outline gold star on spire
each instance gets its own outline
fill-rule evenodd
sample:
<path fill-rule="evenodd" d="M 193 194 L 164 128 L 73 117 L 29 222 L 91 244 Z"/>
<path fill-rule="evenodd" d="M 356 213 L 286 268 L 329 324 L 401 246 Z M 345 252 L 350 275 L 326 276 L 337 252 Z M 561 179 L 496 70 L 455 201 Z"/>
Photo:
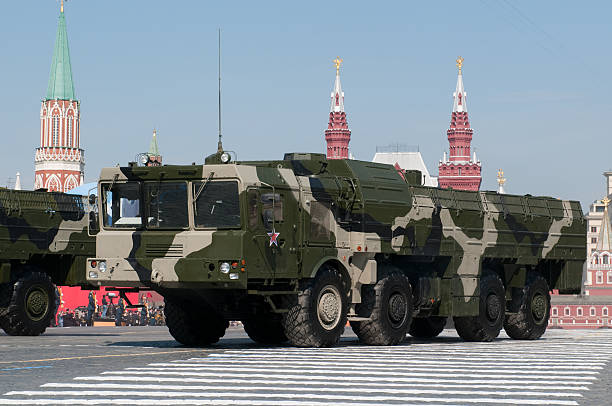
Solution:
<path fill-rule="evenodd" d="M 64 11 L 64 0 L 61 0 L 60 11 L 62 14 Z"/>
<path fill-rule="evenodd" d="M 462 66 L 464 59 L 463 57 L 459 56 L 456 60 L 456 65 L 458 68 L 460 74 L 462 71 Z"/>
<path fill-rule="evenodd" d="M 341 63 L 342 65 L 343 60 L 338 56 L 337 58 L 333 60 L 334 65 L 335 64 L 337 72 L 337 74 L 339 74 L 339 70 Z"/>
<path fill-rule="evenodd" d="M 602 203 L 603 203 L 605 207 L 607 207 L 611 201 L 607 196 L 602 199 Z"/>

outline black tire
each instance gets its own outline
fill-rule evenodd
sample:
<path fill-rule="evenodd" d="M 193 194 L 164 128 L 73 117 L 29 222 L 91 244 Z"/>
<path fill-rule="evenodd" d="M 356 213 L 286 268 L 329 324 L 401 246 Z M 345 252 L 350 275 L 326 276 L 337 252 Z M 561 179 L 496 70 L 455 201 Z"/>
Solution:
<path fill-rule="evenodd" d="M 411 325 L 409 332 L 410 335 L 416 338 L 432 338 L 436 337 L 443 331 L 447 321 L 447 317 L 437 316 L 429 316 L 431 317 L 419 318 L 414 318 Z"/>
<path fill-rule="evenodd" d="M 267 313 L 257 316 L 251 317 L 242 321 L 245 331 L 252 340 L 258 343 L 267 344 L 279 344 L 287 341 L 288 339 L 285 334 L 281 317 L 272 313 Z"/>
<path fill-rule="evenodd" d="M 499 276 L 493 273 L 488 273 L 481 277 L 480 286 L 479 314 L 476 316 L 454 317 L 455 328 L 460 337 L 467 341 L 488 342 L 496 338 L 499 334 L 503 325 L 505 314 L 505 292 L 503 284 Z"/>
<path fill-rule="evenodd" d="M 539 338 L 543 335 L 547 328 L 550 315 L 550 295 L 548 283 L 542 276 L 536 273 L 529 273 L 527 276 L 527 282 L 523 289 L 513 295 L 513 299 L 510 306 L 510 312 L 512 313 L 507 315 L 504 322 L 504 328 L 509 337 L 520 340 L 534 340 Z"/>
<path fill-rule="evenodd" d="M 0 327 L 5 331 L 5 326 L 7 322 L 6 312 L 7 312 L 13 292 L 13 284 L 7 283 L 3 283 L 5 284 L 0 284 Z"/>
<path fill-rule="evenodd" d="M 347 320 L 348 302 L 346 290 L 339 272 L 330 266 L 321 270 L 315 278 L 298 295 L 294 304 L 289 306 L 289 311 L 283 317 L 283 326 L 286 335 L 291 344 L 300 347 L 330 347 L 336 345 L 344 331 Z"/>
<path fill-rule="evenodd" d="M 176 341 L 184 345 L 191 346 L 206 346 L 218 342 L 220 338 L 224 336 L 226 330 L 229 325 L 229 322 L 220 317 L 214 310 L 208 306 L 198 306 L 189 304 L 181 301 L 170 299 L 166 297 L 165 300 L 164 313 L 169 331 Z"/>
<path fill-rule="evenodd" d="M 36 336 L 42 334 L 50 324 L 50 320 L 54 317 L 55 303 L 55 286 L 48 275 L 34 270 L 31 270 L 21 276 L 13 286 L 5 285 L 0 293 L 7 295 L 1 300 L 4 302 L 0 311 L 0 324 L 6 333 L 15 336 Z"/>
<path fill-rule="evenodd" d="M 350 325 L 361 342 L 370 345 L 396 345 L 404 341 L 411 325 L 413 309 L 412 290 L 408 278 L 400 272 L 393 272 L 379 281 L 373 286 L 365 286 L 362 290 L 362 303 L 356 307 L 358 316 L 370 318 L 365 321 L 352 321 Z"/>

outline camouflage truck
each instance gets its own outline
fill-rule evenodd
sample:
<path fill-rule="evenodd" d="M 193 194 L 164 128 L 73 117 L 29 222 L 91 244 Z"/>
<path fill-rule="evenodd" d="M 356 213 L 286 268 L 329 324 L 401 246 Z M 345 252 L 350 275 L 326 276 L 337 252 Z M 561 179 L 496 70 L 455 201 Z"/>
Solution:
<path fill-rule="evenodd" d="M 88 280 L 94 285 L 147 287 L 165 296 L 166 321 L 175 340 L 188 345 L 208 345 L 222 338 L 230 320 L 241 320 L 248 335 L 257 342 L 276 343 L 288 340 L 296 346 L 329 347 L 337 343 L 348 321 L 361 342 L 372 345 L 394 345 L 405 339 L 407 332 L 415 337 L 436 337 L 443 329 L 448 317 L 453 317 L 457 333 L 467 341 L 492 341 L 503 327 L 513 339 L 538 339 L 546 330 L 550 308 L 550 288 L 567 293 L 579 293 L 586 250 L 586 225 L 579 202 L 551 198 L 439 189 L 421 185 L 420 171 L 398 172 L 393 166 L 355 160 L 327 160 L 323 154 L 292 153 L 277 161 L 231 162 L 226 153 L 209 156 L 204 165 L 149 167 L 128 166 L 102 169 L 99 184 L 100 231 L 96 237 L 96 256 L 87 260 Z"/>
<path fill-rule="evenodd" d="M 60 285 L 84 286 L 88 285 L 85 275 L 86 258 L 95 255 L 95 238 L 92 234 L 97 226 L 95 219 L 95 212 L 88 198 L 82 196 L 40 191 L 18 191 L 0 188 L 0 326 L 9 335 L 40 335 L 48 327 L 57 310 L 55 284 Z M 90 215 L 94 228 L 89 231 Z"/>

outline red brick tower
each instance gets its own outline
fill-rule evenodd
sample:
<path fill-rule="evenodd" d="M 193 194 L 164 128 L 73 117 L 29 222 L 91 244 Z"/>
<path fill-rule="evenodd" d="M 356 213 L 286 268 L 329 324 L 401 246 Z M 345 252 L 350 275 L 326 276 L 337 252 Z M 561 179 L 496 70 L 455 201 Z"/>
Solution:
<path fill-rule="evenodd" d="M 69 52 L 63 1 L 62 0 L 57 33 L 47 93 L 42 102 L 40 114 L 41 123 L 40 142 L 40 147 L 36 149 L 35 158 L 35 189 L 45 188 L 51 191 L 67 191 L 82 184 L 84 171 L 84 152 L 80 147 L 80 103 L 75 96 Z"/>
<path fill-rule="evenodd" d="M 344 92 L 342 91 L 339 73 L 340 64 L 343 62 L 338 56 L 334 61 L 336 68 L 336 76 L 334 90 L 331 94 L 331 105 L 328 128 L 325 132 L 325 137 L 327 144 L 327 159 L 348 159 L 349 155 L 349 145 L 351 133 L 348 126 L 344 109 Z"/>
<path fill-rule="evenodd" d="M 481 182 L 481 163 L 476 158 L 476 153 L 471 154 L 471 143 L 473 131 L 470 127 L 467 110 L 466 99 L 466 93 L 464 89 L 462 77 L 462 68 L 463 58 L 459 57 L 456 62 L 459 69 L 456 90 L 453 96 L 454 100 L 453 108 L 450 127 L 447 132 L 450 148 L 450 153 L 448 159 L 445 151 L 443 159 L 439 162 L 439 175 L 438 182 L 440 188 L 451 188 L 459 190 L 466 190 L 475 191 L 479 190 Z"/>

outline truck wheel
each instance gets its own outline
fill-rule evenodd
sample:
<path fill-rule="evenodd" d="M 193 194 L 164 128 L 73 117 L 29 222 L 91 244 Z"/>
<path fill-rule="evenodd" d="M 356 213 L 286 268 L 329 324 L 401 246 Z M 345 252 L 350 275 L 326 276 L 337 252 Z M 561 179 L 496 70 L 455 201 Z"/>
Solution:
<path fill-rule="evenodd" d="M 547 327 L 550 314 L 550 296 L 548 283 L 542 276 L 536 273 L 529 273 L 527 277 L 527 282 L 519 294 L 514 294 L 511 306 L 512 314 L 507 315 L 504 322 L 504 328 L 507 334 L 513 339 L 526 340 L 534 340 L 540 338 L 544 333 Z"/>
<path fill-rule="evenodd" d="M 480 286 L 479 314 L 476 316 L 454 317 L 455 328 L 460 337 L 467 341 L 489 342 L 498 336 L 503 324 L 505 313 L 505 292 L 503 284 L 499 276 L 493 273 L 489 273 L 481 277 Z"/>
<path fill-rule="evenodd" d="M 228 321 L 223 319 L 210 307 L 202 307 L 171 299 L 165 298 L 164 314 L 169 331 L 176 341 L 184 345 L 191 346 L 206 346 L 218 342 L 220 338 L 224 336 L 226 330 L 229 325 Z"/>
<path fill-rule="evenodd" d="M 50 324 L 51 319 L 54 315 L 55 305 L 55 286 L 47 274 L 35 271 L 30 271 L 19 278 L 15 284 L 2 287 L 2 293 L 8 295 L 2 300 L 7 302 L 9 306 L 3 307 L 0 311 L 0 323 L 6 334 L 17 336 L 34 336 L 42 334 Z"/>
<path fill-rule="evenodd" d="M 329 267 L 322 270 L 297 297 L 297 303 L 289 307 L 289 311 L 283 316 L 283 327 L 288 340 L 294 345 L 300 347 L 329 347 L 337 344 L 344 330 L 347 320 L 348 302 L 343 283 L 338 271 Z"/>
<path fill-rule="evenodd" d="M 244 320 L 243 321 L 244 330 L 253 341 L 264 344 L 278 344 L 288 341 L 287 337 L 285 334 L 281 318 L 274 314 L 270 313 L 268 313 L 258 316 L 254 316 Z"/>
<path fill-rule="evenodd" d="M 412 314 L 413 310 L 411 286 L 407 277 L 401 273 L 395 271 L 377 282 L 374 286 L 366 286 L 363 290 L 362 303 L 357 306 L 357 312 L 360 317 L 368 317 L 369 320 L 351 322 L 351 327 L 361 342 L 370 345 L 397 345 L 404 340 L 412 322 Z"/>
<path fill-rule="evenodd" d="M 436 337 L 443 331 L 447 321 L 447 317 L 437 316 L 429 316 L 431 317 L 419 318 L 414 318 L 411 325 L 409 332 L 410 335 L 416 338 L 432 338 Z"/>

